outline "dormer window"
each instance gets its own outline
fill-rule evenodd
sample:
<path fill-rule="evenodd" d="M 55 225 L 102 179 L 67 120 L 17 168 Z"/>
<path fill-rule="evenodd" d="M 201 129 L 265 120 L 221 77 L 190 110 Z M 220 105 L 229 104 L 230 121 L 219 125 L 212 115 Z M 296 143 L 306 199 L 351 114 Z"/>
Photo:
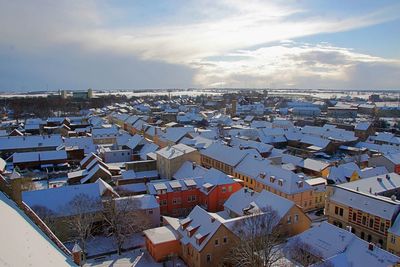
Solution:
<path fill-rule="evenodd" d="M 270 182 L 273 183 L 274 183 L 275 179 L 276 180 L 275 176 L 271 176 L 270 178 Z"/>
<path fill-rule="evenodd" d="M 278 185 L 281 186 L 283 186 L 283 179 L 279 179 L 278 181 Z"/>
<path fill-rule="evenodd" d="M 297 184 L 299 188 L 302 188 L 303 186 L 303 181 L 298 181 Z"/>

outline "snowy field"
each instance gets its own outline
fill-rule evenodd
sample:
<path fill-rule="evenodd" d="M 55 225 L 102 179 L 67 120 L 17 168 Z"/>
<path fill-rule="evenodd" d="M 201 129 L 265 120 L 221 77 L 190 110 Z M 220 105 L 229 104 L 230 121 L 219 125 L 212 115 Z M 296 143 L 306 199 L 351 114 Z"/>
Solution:
<path fill-rule="evenodd" d="M 271 96 L 288 96 L 292 95 L 299 96 L 311 96 L 322 99 L 350 97 L 357 97 L 363 99 L 368 99 L 369 96 L 374 93 L 378 93 L 382 97 L 387 97 L 395 99 L 399 99 L 399 92 L 394 90 L 382 92 L 374 91 L 357 91 L 337 90 L 293 89 L 266 89 Z M 186 89 L 169 91 L 164 89 L 144 91 L 143 90 L 139 92 L 134 90 L 110 90 L 94 91 L 94 96 L 111 95 L 125 95 L 129 98 L 133 96 L 139 97 L 148 96 L 164 95 L 179 96 L 196 96 L 204 94 L 205 95 L 221 95 L 228 92 L 233 92 L 237 89 L 227 89 L 217 88 L 215 89 L 198 89 L 188 90 Z M 21 97 L 46 97 L 51 94 L 59 94 L 56 92 L 49 92 L 48 93 L 44 92 L 36 93 L 0 92 L 0 97 L 4 98 Z"/>

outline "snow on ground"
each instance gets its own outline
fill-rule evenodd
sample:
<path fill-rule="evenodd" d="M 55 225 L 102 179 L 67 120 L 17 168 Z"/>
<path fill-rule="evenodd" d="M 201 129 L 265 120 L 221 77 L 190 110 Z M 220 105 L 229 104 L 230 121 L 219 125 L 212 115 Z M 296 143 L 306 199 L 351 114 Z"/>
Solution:
<path fill-rule="evenodd" d="M 155 262 L 151 256 L 150 256 L 146 250 L 142 249 L 135 250 L 124 253 L 121 255 L 114 254 L 109 256 L 100 257 L 87 260 L 87 263 L 83 266 L 88 267 L 106 267 L 110 266 L 117 267 L 153 267 L 174 266 L 178 267 L 179 266 L 183 267 L 186 266 L 183 261 L 179 259 L 175 260 L 175 262 L 169 261 L 165 263 L 159 263 Z"/>
<path fill-rule="evenodd" d="M 99 236 L 95 236 L 88 241 L 87 246 L 88 257 L 92 257 L 98 255 L 108 253 L 115 253 L 117 249 L 116 245 L 113 238 L 111 237 Z M 125 249 L 127 249 L 139 247 L 143 247 L 145 244 L 143 235 L 140 233 L 138 233 L 129 238 L 125 243 L 123 247 Z M 69 242 L 64 244 L 70 251 L 73 247 L 75 242 Z"/>
<path fill-rule="evenodd" d="M 318 215 L 317 216 L 316 211 L 310 211 L 312 212 L 307 212 L 306 215 L 310 218 L 312 222 L 321 222 L 327 220 L 326 216 L 322 215 L 324 214 Z"/>

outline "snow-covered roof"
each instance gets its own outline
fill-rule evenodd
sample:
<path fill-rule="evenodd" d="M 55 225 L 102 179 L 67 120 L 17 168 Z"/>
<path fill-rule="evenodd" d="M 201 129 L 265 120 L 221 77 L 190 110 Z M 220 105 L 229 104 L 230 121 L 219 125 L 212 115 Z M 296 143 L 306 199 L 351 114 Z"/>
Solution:
<path fill-rule="evenodd" d="M 91 169 L 87 172 L 86 176 L 82 178 L 80 182 L 83 184 L 85 183 L 94 177 L 98 171 L 101 171 L 105 173 L 110 177 L 112 176 L 111 173 L 107 169 L 102 166 L 102 164 L 98 163 Z"/>
<path fill-rule="evenodd" d="M 236 183 L 237 181 L 233 179 L 229 176 L 222 172 L 218 170 L 212 168 L 207 170 L 203 173 L 201 178 L 184 179 L 169 181 L 158 181 L 147 183 L 147 186 L 149 194 L 156 195 L 158 190 L 167 190 L 167 192 L 172 192 L 177 189 L 183 191 L 188 190 L 188 187 L 194 186 L 199 189 L 205 194 L 209 194 L 215 186 L 220 185 L 228 185 Z M 203 187 L 206 187 L 207 190 L 203 190 Z"/>
<path fill-rule="evenodd" d="M 198 135 L 191 139 L 191 138 L 184 137 L 183 139 L 179 142 L 192 147 L 193 147 L 197 149 L 204 149 L 210 146 L 214 141 L 210 139 L 203 137 L 200 135 Z"/>
<path fill-rule="evenodd" d="M 49 266 L 76 266 L 73 262 L 71 257 L 64 254 L 39 228 L 36 224 L 32 222 L 28 216 L 13 202 L 0 191 L 0 210 L 2 218 L 0 221 L 0 234 L 3 241 L 0 245 L 1 250 L 0 255 L 0 261 L 2 266 L 40 266 L 44 267 Z"/>
<path fill-rule="evenodd" d="M 184 137 L 187 133 L 195 131 L 193 127 L 173 127 L 171 128 L 167 128 L 165 133 L 162 134 L 162 137 L 165 139 L 173 142 L 176 143 Z"/>
<path fill-rule="evenodd" d="M 37 162 L 43 161 L 58 160 L 67 160 L 67 154 L 65 150 L 62 150 L 58 151 L 50 151 L 30 152 L 14 153 L 13 156 L 13 163 Z"/>
<path fill-rule="evenodd" d="M 179 236 L 177 232 L 170 226 L 161 226 L 163 227 L 159 227 L 150 229 L 143 231 L 144 235 L 154 244 L 160 244 L 162 243 L 174 241 L 179 239 Z"/>
<path fill-rule="evenodd" d="M 161 149 L 156 152 L 157 156 L 160 156 L 169 159 L 171 159 L 182 156 L 182 155 L 196 151 L 196 149 L 183 144 L 176 144 L 178 145 L 168 146 L 167 146 Z"/>
<path fill-rule="evenodd" d="M 368 130 L 368 129 L 371 125 L 371 123 L 369 122 L 359 122 L 357 125 L 356 123 L 355 130 L 365 131 Z"/>
<path fill-rule="evenodd" d="M 22 194 L 22 198 L 25 203 L 34 210 L 38 207 L 44 207 L 50 210 L 57 216 L 64 216 L 71 215 L 72 210 L 67 209 L 68 204 L 76 197 L 83 194 L 87 196 L 95 201 L 100 201 L 101 197 L 104 193 L 108 187 L 102 183 L 98 182 L 89 184 L 77 185 L 65 186 L 40 190 L 30 191 L 24 191 Z M 92 207 L 94 208 L 93 212 L 101 208 L 100 207 Z"/>
<path fill-rule="evenodd" d="M 400 175 L 395 173 L 390 173 L 388 174 L 380 175 L 358 180 L 351 182 L 338 185 L 338 187 L 350 189 L 355 190 L 366 193 L 375 194 L 379 195 L 391 190 L 395 190 L 400 188 Z"/>
<path fill-rule="evenodd" d="M 156 152 L 158 150 L 159 146 L 153 143 L 146 143 L 141 149 L 139 153 L 142 160 L 147 160 L 147 158 L 148 154 Z"/>
<path fill-rule="evenodd" d="M 394 144 L 400 144 L 400 137 L 397 136 L 392 133 L 383 132 L 379 132 L 375 138 L 376 141 L 384 142 Z"/>
<path fill-rule="evenodd" d="M 204 173 L 208 170 L 207 169 L 197 164 L 195 164 L 189 161 L 185 161 L 178 170 L 177 170 L 173 176 L 174 179 L 183 179 L 196 178 L 203 177 Z"/>
<path fill-rule="evenodd" d="M 340 186 L 335 186 L 333 194 L 330 197 L 330 201 L 345 205 L 346 206 L 350 206 L 355 209 L 361 210 L 368 213 L 375 215 L 388 220 L 392 220 L 394 215 L 400 210 L 400 201 L 393 201 L 388 197 L 376 196 L 372 194 L 366 193 L 359 191 L 338 187 Z"/>
<path fill-rule="evenodd" d="M 156 170 L 152 170 L 146 171 L 136 172 L 133 170 L 127 170 L 121 172 L 121 177 L 123 180 L 132 179 L 136 179 L 151 178 L 158 177 L 158 171 Z"/>
<path fill-rule="evenodd" d="M 262 211 L 269 208 L 276 210 L 277 214 L 280 218 L 284 217 L 295 204 L 291 201 L 287 199 L 272 193 L 268 191 L 264 190 L 258 193 L 246 188 L 242 188 L 242 189 L 236 192 L 229 197 L 224 204 L 224 208 L 235 213 L 237 216 L 241 216 L 245 215 L 245 211 L 250 212 Z"/>
<path fill-rule="evenodd" d="M 324 170 L 325 169 L 331 165 L 328 163 L 313 159 L 307 158 L 299 164 L 299 166 L 305 169 L 309 169 L 310 170 L 319 172 Z"/>
<path fill-rule="evenodd" d="M 115 199 L 116 205 L 117 207 L 121 205 L 125 205 L 125 203 L 129 203 L 130 201 L 133 205 L 132 206 L 133 209 L 143 209 L 141 210 L 148 209 L 155 209 L 159 208 L 159 204 L 155 196 L 148 194 L 142 194 L 140 195 L 136 195 L 132 196 L 122 197 Z"/>
<path fill-rule="evenodd" d="M 224 163 L 231 166 L 236 166 L 246 155 L 250 154 L 256 157 L 256 156 L 261 158 L 261 156 L 256 150 L 252 149 L 241 150 L 237 148 L 228 147 L 228 146 L 217 143 L 215 143 L 210 146 L 204 150 L 201 151 L 201 154 L 211 158 L 215 159 Z"/>
<path fill-rule="evenodd" d="M 129 138 L 127 142 L 124 145 L 131 149 L 135 149 L 138 145 L 143 144 L 144 144 L 144 138 L 140 135 L 136 134 L 136 135 L 127 137 Z"/>
<path fill-rule="evenodd" d="M 400 165 L 400 153 L 389 153 L 385 155 L 385 159 L 386 158 L 392 162 L 392 163 L 396 165 Z"/>
<path fill-rule="evenodd" d="M 9 150 L 20 149 L 39 148 L 37 147 L 46 148 L 55 148 L 63 143 L 62 137 L 59 135 L 50 135 L 38 136 L 34 135 L 32 136 L 14 136 L 0 137 L 0 150 Z"/>
<path fill-rule="evenodd" d="M 267 160 L 253 158 L 251 157 L 247 157 L 235 168 L 235 172 L 250 177 L 254 179 L 258 182 L 262 184 L 270 187 L 281 192 L 288 194 L 293 194 L 298 193 L 312 189 L 311 186 L 304 182 L 304 178 L 297 174 L 293 172 L 274 165 L 268 164 Z"/>
<path fill-rule="evenodd" d="M 374 245 L 373 250 L 369 250 L 369 243 L 359 238 L 355 235 L 348 231 L 337 227 L 327 222 L 323 222 L 320 224 L 311 228 L 300 234 L 291 238 L 286 246 L 287 250 L 285 250 L 290 256 L 291 248 L 290 250 L 291 245 L 298 245 L 298 241 L 312 248 L 309 252 L 315 253 L 315 256 L 320 257 L 325 261 L 320 265 L 317 262 L 316 266 L 324 266 L 327 264 L 337 267 L 350 266 L 354 267 L 375 266 L 379 266 L 384 267 L 389 266 L 393 266 L 400 261 L 400 258 Z"/>
<path fill-rule="evenodd" d="M 185 229 L 179 226 L 178 230 L 181 236 L 182 236 L 181 241 L 184 245 L 190 243 L 197 251 L 201 251 L 212 237 L 217 231 L 221 225 L 221 221 L 217 220 L 205 210 L 198 206 L 196 206 L 190 213 L 188 217 L 180 221 L 181 223 L 185 223 Z M 190 235 L 186 232 L 192 232 L 192 235 Z M 197 240 L 202 240 L 202 242 L 197 242 Z"/>
<path fill-rule="evenodd" d="M 114 127 L 100 128 L 96 128 L 92 129 L 92 134 L 93 138 L 111 137 L 116 137 L 118 134 L 118 130 L 117 128 L 113 126 Z"/>

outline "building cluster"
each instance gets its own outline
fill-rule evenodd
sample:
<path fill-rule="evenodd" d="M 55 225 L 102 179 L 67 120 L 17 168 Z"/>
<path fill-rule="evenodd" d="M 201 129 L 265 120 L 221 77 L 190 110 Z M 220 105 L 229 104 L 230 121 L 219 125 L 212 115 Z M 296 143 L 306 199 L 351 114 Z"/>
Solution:
<path fill-rule="evenodd" d="M 383 128 L 378 117 L 386 111 L 378 105 L 380 98 L 373 95 L 368 101 L 306 99 L 302 100 L 268 96 L 264 93 L 245 93 L 198 97 L 185 96 L 172 98 L 148 97 L 84 111 L 81 115 L 17 120 L 7 119 L 0 123 L 0 185 L 3 210 L 19 209 L 21 223 L 17 231 L 23 231 L 29 224 L 32 231 L 41 233 L 42 241 L 55 242 L 54 261 L 61 255 L 73 258 L 78 265 L 85 261 L 85 239 L 80 236 L 74 221 L 91 218 L 89 236 L 113 236 L 118 241 L 118 235 L 143 235 L 143 247 L 156 263 L 178 257 L 188 266 L 217 266 L 223 264 L 236 265 L 230 253 L 248 239 L 249 225 L 265 230 L 264 236 L 279 232 L 280 243 L 274 244 L 279 251 L 280 266 L 326 266 L 400 266 L 400 136 L 395 128 L 399 126 L 394 118 Z M 129 218 L 135 218 L 136 228 L 129 233 L 123 226 Z M 62 244 L 72 240 L 76 243 L 71 251 Z M 256 251 L 256 256 L 263 259 L 262 253 Z M 272 228 L 265 227 L 267 218 Z M 92 97 L 93 92 L 89 91 L 85 97 Z"/>

